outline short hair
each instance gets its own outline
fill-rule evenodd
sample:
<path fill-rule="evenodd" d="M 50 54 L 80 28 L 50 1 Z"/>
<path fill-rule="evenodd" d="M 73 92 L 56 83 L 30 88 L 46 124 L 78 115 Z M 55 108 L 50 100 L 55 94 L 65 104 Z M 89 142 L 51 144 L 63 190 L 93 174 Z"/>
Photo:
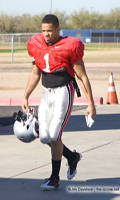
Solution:
<path fill-rule="evenodd" d="M 44 16 L 42 20 L 42 24 L 45 23 L 52 24 L 57 28 L 59 25 L 59 21 L 57 17 L 58 16 L 56 16 L 52 14 L 48 14 Z"/>

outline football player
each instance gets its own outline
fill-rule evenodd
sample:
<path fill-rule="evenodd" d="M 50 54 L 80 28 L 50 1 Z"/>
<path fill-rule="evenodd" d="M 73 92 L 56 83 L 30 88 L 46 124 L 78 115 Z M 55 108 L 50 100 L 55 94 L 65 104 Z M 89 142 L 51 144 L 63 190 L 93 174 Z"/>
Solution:
<path fill-rule="evenodd" d="M 89 113 L 93 119 L 96 117 L 96 112 L 90 83 L 86 73 L 83 60 L 84 50 L 84 46 L 82 42 L 77 38 L 67 37 L 61 37 L 59 34 L 60 28 L 58 19 L 55 15 L 49 14 L 43 18 L 42 23 L 42 33 L 35 34 L 29 39 L 27 43 L 28 54 L 34 58 L 33 68 L 29 78 L 27 86 L 24 95 L 22 106 L 23 111 L 26 111 L 28 108 L 28 100 L 32 92 L 35 88 L 41 77 L 42 81 L 42 94 L 39 107 L 38 113 L 39 129 L 40 139 L 42 143 L 51 145 L 52 165 L 52 169 L 51 176 L 41 185 L 41 189 L 46 190 L 51 190 L 56 189 L 59 185 L 59 174 L 61 162 L 61 158 L 63 154 L 68 160 L 69 168 L 67 174 L 68 179 L 74 178 L 76 171 L 77 164 L 81 157 L 77 152 L 73 152 L 66 147 L 62 142 L 62 133 L 70 115 L 73 103 L 75 88 L 79 96 L 80 95 L 75 79 L 75 75 L 77 76 L 79 81 L 83 84 L 84 88 L 84 92 L 88 100 L 88 106 L 86 110 L 86 121 L 87 123 Z"/>

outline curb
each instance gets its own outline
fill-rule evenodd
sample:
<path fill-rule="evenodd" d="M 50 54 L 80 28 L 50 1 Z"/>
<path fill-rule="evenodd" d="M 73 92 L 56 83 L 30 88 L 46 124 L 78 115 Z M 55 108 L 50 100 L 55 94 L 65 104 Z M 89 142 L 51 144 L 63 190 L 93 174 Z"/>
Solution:
<path fill-rule="evenodd" d="M 0 106 L 21 106 L 22 102 L 22 99 L 10 98 L 1 98 L 0 101 Z M 85 104 L 84 105 L 88 104 L 88 102 L 86 98 L 82 97 L 78 98 L 79 97 L 75 97 L 74 100 L 73 105 L 81 105 Z M 33 106 L 35 105 L 39 105 L 40 101 L 40 98 L 30 98 L 29 100 L 29 104 Z M 94 97 L 94 103 L 98 105 L 101 104 L 103 104 L 103 97 Z"/>

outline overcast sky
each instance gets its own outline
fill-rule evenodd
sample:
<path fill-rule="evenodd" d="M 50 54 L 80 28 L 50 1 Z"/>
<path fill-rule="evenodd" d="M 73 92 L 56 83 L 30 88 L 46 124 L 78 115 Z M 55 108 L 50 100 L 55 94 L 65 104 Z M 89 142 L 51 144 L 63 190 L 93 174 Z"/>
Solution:
<path fill-rule="evenodd" d="M 0 0 L 0 14 L 16 15 L 29 14 L 33 15 L 37 14 L 38 15 L 44 12 L 46 14 L 50 12 L 50 10 L 54 11 L 56 10 L 61 11 L 65 11 L 68 16 L 71 12 L 78 11 L 84 8 L 91 12 L 95 11 L 96 12 L 103 13 L 107 13 L 112 9 L 116 8 L 120 8 L 120 0 Z"/>

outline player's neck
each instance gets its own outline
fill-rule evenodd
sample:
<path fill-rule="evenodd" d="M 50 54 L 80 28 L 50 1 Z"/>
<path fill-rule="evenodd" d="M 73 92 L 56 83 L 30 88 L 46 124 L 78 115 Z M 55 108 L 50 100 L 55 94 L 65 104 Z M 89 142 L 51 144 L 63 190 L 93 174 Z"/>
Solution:
<path fill-rule="evenodd" d="M 55 38 L 57 39 L 49 43 L 45 43 L 49 46 L 54 45 L 56 43 L 61 39 L 61 36 L 57 37 L 59 38 Z"/>

